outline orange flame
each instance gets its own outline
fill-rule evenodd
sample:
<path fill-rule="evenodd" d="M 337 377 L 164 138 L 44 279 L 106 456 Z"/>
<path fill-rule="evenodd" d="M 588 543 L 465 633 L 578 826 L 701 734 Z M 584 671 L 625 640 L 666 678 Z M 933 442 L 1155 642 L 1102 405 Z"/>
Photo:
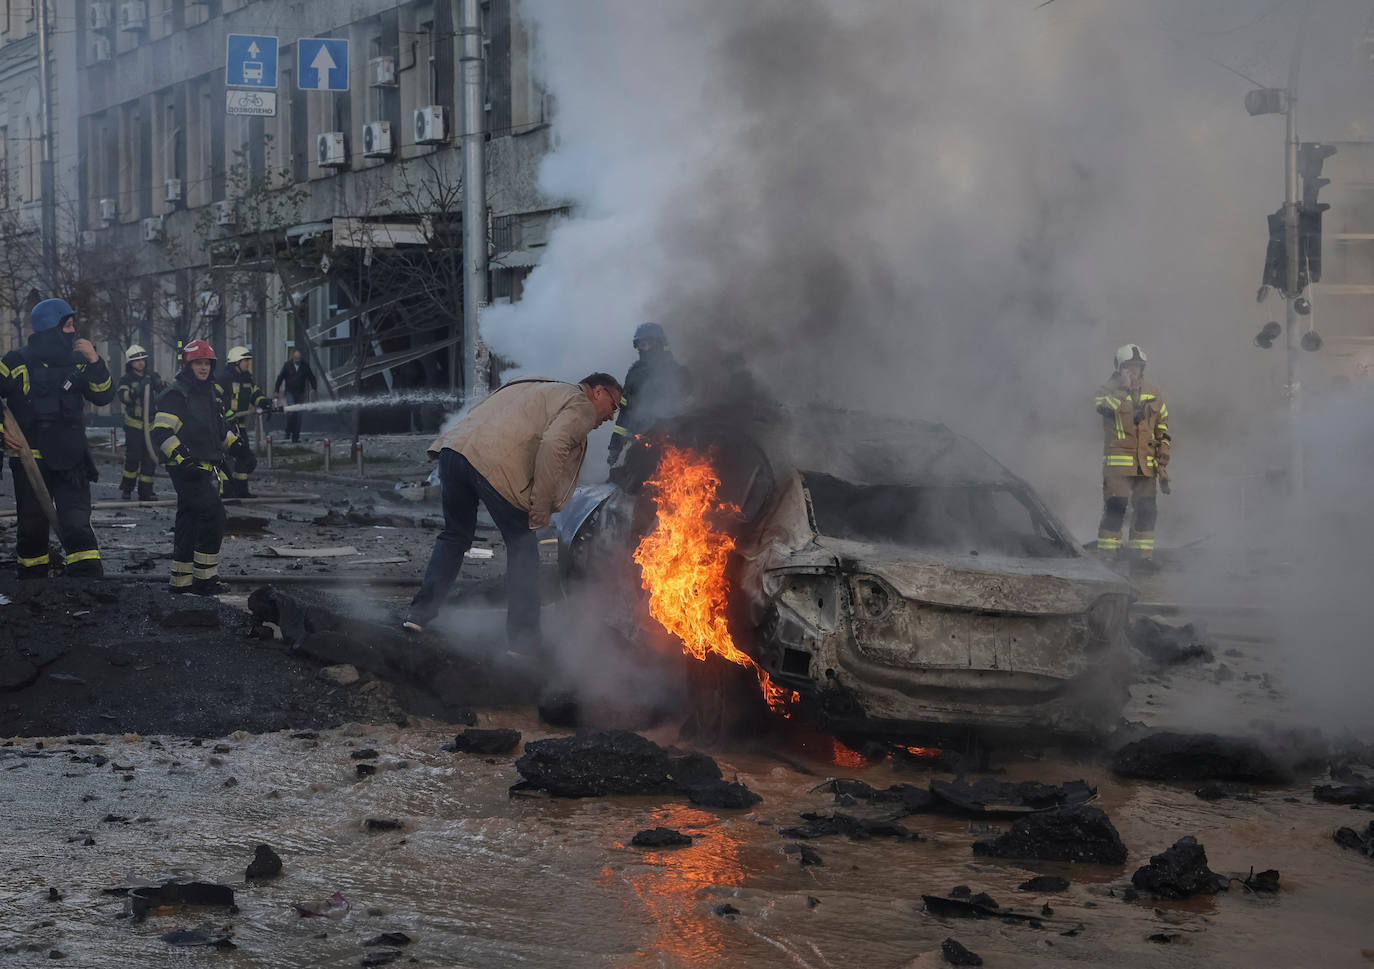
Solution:
<path fill-rule="evenodd" d="M 718 499 L 720 478 L 705 457 L 689 449 L 665 445 L 656 475 L 645 484 L 654 491 L 658 526 L 641 540 L 633 559 L 641 567 L 643 587 L 649 592 L 649 614 L 680 641 L 685 652 L 703 661 L 712 653 L 755 672 L 766 702 L 777 711 L 789 700 L 800 698 L 773 683 L 764 670 L 735 645 L 726 624 L 727 593 L 726 564 L 735 544 L 733 537 L 716 528 L 713 519 L 723 514 L 738 514 L 738 507 Z"/>
<path fill-rule="evenodd" d="M 845 745 L 836 739 L 833 743 L 832 761 L 836 766 L 853 769 L 868 767 L 868 761 L 863 755 Z"/>
<path fill-rule="evenodd" d="M 942 756 L 944 751 L 940 748 L 932 747 L 904 746 L 900 748 L 913 757 L 934 759 Z"/>

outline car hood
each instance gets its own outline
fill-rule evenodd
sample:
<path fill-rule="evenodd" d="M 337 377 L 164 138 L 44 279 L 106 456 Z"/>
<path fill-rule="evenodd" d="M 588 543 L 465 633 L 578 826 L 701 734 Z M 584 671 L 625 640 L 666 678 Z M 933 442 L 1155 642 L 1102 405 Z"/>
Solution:
<path fill-rule="evenodd" d="M 1032 559 L 948 553 L 817 536 L 811 544 L 792 553 L 774 568 L 807 567 L 837 564 L 849 572 L 879 576 L 906 599 L 940 606 L 986 612 L 1038 615 L 1074 614 L 1087 610 L 1101 595 L 1134 595 L 1130 584 L 1093 559 L 1086 557 Z"/>

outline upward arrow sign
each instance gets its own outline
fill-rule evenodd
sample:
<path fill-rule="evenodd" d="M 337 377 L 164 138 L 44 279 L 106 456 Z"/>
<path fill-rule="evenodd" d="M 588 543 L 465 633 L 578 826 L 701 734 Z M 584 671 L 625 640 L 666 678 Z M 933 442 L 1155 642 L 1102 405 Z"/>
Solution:
<path fill-rule="evenodd" d="M 316 72 L 316 80 L 315 89 L 320 90 L 327 90 L 329 85 L 329 72 L 338 67 L 330 55 L 327 45 L 322 45 L 309 66 Z"/>
<path fill-rule="evenodd" d="M 251 58 L 256 59 L 260 53 L 260 49 L 254 40 L 248 47 L 248 53 Z"/>

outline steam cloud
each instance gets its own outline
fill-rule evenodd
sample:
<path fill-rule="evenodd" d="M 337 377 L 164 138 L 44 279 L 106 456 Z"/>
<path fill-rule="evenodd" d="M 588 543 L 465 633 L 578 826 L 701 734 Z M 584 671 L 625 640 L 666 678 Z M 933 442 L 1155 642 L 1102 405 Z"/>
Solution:
<path fill-rule="evenodd" d="M 945 421 L 981 443 L 1040 490 L 1080 536 L 1094 535 L 1100 504 L 1100 431 L 1090 400 L 1120 343 L 1139 342 L 1151 357 L 1147 378 L 1165 385 L 1176 430 L 1176 496 L 1162 501 L 1161 544 L 1252 535 L 1258 526 L 1237 515 L 1236 484 L 1283 464 L 1282 355 L 1249 346 L 1255 329 L 1283 309 L 1254 303 L 1265 236 L 1263 218 L 1283 200 L 1283 120 L 1248 117 L 1241 102 L 1249 84 L 1217 63 L 1282 87 L 1302 0 L 1061 0 L 1040 9 L 1032 0 L 678 0 L 522 1 L 535 25 L 545 81 L 557 97 L 557 146 L 540 174 L 547 194 L 577 203 L 576 215 L 557 230 L 520 303 L 484 315 L 484 337 L 521 369 L 574 379 L 594 369 L 625 370 L 635 324 L 657 319 L 707 389 L 746 373 L 784 401 L 826 398 L 855 408 Z M 1371 13 L 1354 0 L 1312 3 L 1302 75 L 1304 139 L 1348 138 L 1348 94 L 1369 89 L 1368 65 L 1358 47 Z M 1308 385 L 1321 377 L 1309 359 Z"/>

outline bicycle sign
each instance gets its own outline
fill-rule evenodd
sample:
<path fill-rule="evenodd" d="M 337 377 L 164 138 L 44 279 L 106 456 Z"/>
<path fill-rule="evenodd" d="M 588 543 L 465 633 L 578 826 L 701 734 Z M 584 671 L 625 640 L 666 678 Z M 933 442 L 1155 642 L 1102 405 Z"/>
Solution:
<path fill-rule="evenodd" d="M 275 117 L 277 113 L 277 93 L 272 91 L 228 90 L 226 94 L 226 111 L 229 116 L 246 116 Z"/>

